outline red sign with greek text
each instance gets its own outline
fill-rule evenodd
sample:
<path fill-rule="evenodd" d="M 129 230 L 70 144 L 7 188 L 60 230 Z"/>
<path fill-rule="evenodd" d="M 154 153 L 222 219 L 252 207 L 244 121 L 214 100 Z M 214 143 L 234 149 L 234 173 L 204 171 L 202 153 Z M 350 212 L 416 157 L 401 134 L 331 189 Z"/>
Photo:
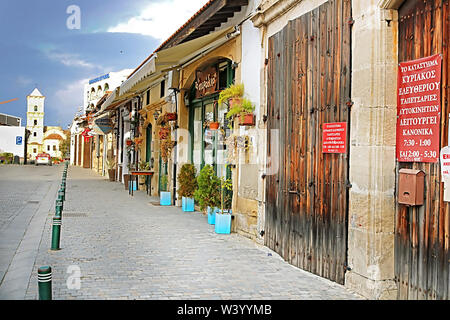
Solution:
<path fill-rule="evenodd" d="M 397 112 L 396 157 L 399 162 L 438 162 L 440 151 L 439 145 L 440 127 L 441 96 L 440 92 L 441 84 L 441 65 L 442 57 L 438 53 L 437 55 L 406 62 L 400 63 L 398 73 Z"/>
<path fill-rule="evenodd" d="M 347 122 L 340 122 L 338 123 L 323 123 L 323 132 L 322 153 L 346 153 Z"/>

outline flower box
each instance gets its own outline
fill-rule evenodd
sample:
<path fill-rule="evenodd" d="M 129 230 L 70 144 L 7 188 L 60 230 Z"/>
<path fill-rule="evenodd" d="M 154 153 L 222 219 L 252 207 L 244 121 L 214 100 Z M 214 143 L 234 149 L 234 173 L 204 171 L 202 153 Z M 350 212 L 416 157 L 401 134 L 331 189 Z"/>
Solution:
<path fill-rule="evenodd" d="M 185 212 L 191 212 L 195 211 L 194 208 L 194 198 L 192 198 L 182 197 L 182 210 Z"/>
<path fill-rule="evenodd" d="M 229 213 L 220 213 L 220 211 L 217 211 L 215 215 L 215 232 L 219 234 L 230 234 L 231 230 L 231 214 Z"/>
<path fill-rule="evenodd" d="M 241 115 L 240 118 L 240 123 L 238 123 L 242 126 L 254 126 L 255 124 L 255 117 L 253 113 L 248 113 L 250 114 Z"/>
<path fill-rule="evenodd" d="M 208 207 L 208 223 L 212 225 L 216 224 L 215 223 L 215 216 L 216 212 L 220 211 L 219 210 L 218 208 L 213 208 L 215 209 Z"/>
<path fill-rule="evenodd" d="M 171 192 L 161 191 L 160 194 L 160 205 L 163 206 L 170 206 L 171 204 Z"/>

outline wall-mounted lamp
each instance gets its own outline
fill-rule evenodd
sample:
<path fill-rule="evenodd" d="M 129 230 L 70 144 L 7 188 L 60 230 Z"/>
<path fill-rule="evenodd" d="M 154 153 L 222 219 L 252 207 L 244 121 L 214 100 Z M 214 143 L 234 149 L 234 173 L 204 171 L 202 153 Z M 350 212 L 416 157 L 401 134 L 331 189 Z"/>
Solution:
<path fill-rule="evenodd" d="M 153 114 L 155 121 L 157 120 L 161 112 L 160 110 L 155 110 L 155 112 Z"/>

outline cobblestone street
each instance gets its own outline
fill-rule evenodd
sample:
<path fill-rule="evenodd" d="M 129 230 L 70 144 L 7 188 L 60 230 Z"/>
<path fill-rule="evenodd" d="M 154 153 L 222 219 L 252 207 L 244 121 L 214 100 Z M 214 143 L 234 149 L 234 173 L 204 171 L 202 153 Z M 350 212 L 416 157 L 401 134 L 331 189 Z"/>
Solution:
<path fill-rule="evenodd" d="M 352 299 L 361 299 L 342 286 L 289 265 L 271 250 L 237 234 L 225 235 L 215 234 L 213 226 L 207 224 L 207 217 L 198 212 L 186 213 L 176 207 L 162 207 L 151 204 L 157 198 L 150 198 L 143 192 L 135 192 L 134 197 L 129 196 L 123 185 L 106 179 L 88 170 L 70 166 L 67 181 L 66 200 L 64 204 L 60 251 L 50 251 L 52 211 L 48 214 L 42 238 L 25 299 L 37 299 L 37 268 L 49 264 L 53 272 L 53 299 L 60 299 Z M 67 282 L 72 273 L 70 266 L 76 266 L 81 272 L 81 289 L 68 289 Z"/>

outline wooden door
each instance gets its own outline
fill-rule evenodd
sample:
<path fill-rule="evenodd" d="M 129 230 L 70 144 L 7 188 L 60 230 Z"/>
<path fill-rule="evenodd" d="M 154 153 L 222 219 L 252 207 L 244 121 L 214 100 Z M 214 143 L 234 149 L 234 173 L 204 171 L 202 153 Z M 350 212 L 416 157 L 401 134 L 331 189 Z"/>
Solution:
<path fill-rule="evenodd" d="M 449 265 L 450 261 L 449 248 L 449 203 L 443 201 L 443 183 L 441 179 L 439 163 L 397 162 L 397 178 L 399 168 L 411 168 L 423 170 L 425 174 L 425 191 L 424 205 L 413 207 L 398 204 L 396 212 L 395 247 L 395 278 L 398 285 L 398 299 L 449 299 Z M 399 9 L 399 62 L 407 61 L 430 56 L 436 54 L 442 54 L 441 103 L 440 147 L 448 146 L 448 118 L 449 114 L 448 99 L 450 93 L 449 80 L 450 66 L 448 62 L 449 57 L 450 25 L 450 15 L 449 0 L 417 1 L 407 0 Z"/>
<path fill-rule="evenodd" d="M 322 127 L 323 123 L 345 122 L 347 127 L 347 150 L 349 133 L 350 71 L 351 26 L 348 22 L 351 18 L 351 0 L 337 0 L 327 2 L 314 10 L 292 21 L 281 31 L 269 38 L 268 75 L 267 97 L 268 101 L 268 160 L 278 157 L 279 168 L 277 172 L 266 176 L 266 199 L 265 244 L 274 250 L 290 263 L 303 269 L 334 281 L 343 284 L 346 264 L 348 199 L 348 152 L 340 154 L 326 154 L 322 152 Z"/>
<path fill-rule="evenodd" d="M 83 161 L 83 168 L 91 168 L 92 166 L 91 167 L 92 145 L 92 141 L 91 143 L 92 138 L 90 139 L 89 139 L 84 142 Z"/>

